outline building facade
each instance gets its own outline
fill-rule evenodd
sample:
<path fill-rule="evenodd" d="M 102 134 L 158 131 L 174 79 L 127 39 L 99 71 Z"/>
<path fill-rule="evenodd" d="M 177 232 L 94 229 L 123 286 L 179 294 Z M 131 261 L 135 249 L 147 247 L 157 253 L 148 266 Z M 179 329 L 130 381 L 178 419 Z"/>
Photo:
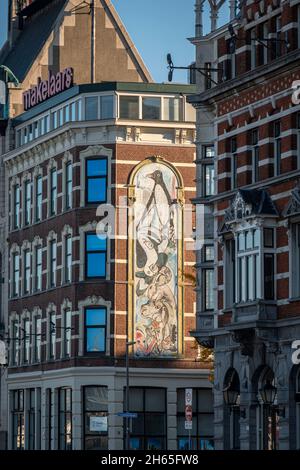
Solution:
<path fill-rule="evenodd" d="M 1 51 L 1 61 L 17 77 L 18 83 L 7 84 L 7 104 L 3 109 L 2 186 L 4 202 L 2 252 L 4 256 L 3 313 L 4 322 L 3 335 L 8 346 L 8 366 L 4 384 L 3 430 L 7 432 L 8 449 L 123 449 L 126 445 L 126 424 L 120 413 L 129 410 L 138 415 L 132 423 L 129 446 L 133 449 L 187 449 L 190 444 L 184 422 L 184 388 L 193 388 L 193 427 L 191 445 L 196 449 L 213 448 L 210 366 L 190 332 L 195 329 L 195 282 L 193 240 L 194 214 L 189 205 L 195 194 L 194 172 L 195 160 L 195 113 L 185 96 L 194 92 L 194 87 L 153 84 L 149 74 L 111 4 L 103 0 L 94 3 L 94 9 L 80 7 L 80 2 L 61 2 L 57 0 L 41 3 L 36 0 L 15 13 L 17 2 L 11 4 L 10 42 Z M 128 404 L 126 398 L 126 349 L 128 349 L 130 390 Z M 36 42 L 31 49 L 25 46 L 34 38 Z"/>
<path fill-rule="evenodd" d="M 213 348 L 215 360 L 214 386 L 215 449 L 300 449 L 299 380 L 299 369 L 294 341 L 299 339 L 300 332 L 299 275 L 299 103 L 297 90 L 299 85 L 299 30 L 300 6 L 298 1 L 242 1 L 238 11 L 234 2 L 230 2 L 230 23 L 218 28 L 215 22 L 209 34 L 204 34 L 201 26 L 204 2 L 198 1 L 196 7 L 197 20 L 196 37 L 192 40 L 197 49 L 197 66 L 208 68 L 208 73 L 198 81 L 198 94 L 190 98 L 197 110 L 197 229 L 198 247 L 197 256 L 198 278 L 197 329 L 194 334 L 201 345 Z M 210 292 L 211 303 L 207 303 L 206 291 Z M 211 16 L 217 17 L 218 5 Z M 209 68 L 218 69 L 210 73 Z"/>

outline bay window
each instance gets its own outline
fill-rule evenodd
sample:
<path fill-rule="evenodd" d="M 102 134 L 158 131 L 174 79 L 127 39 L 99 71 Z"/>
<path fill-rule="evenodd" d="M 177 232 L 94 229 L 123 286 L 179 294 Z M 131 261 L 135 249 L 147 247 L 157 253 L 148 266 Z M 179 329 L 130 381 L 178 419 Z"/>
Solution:
<path fill-rule="evenodd" d="M 262 229 L 254 227 L 249 227 L 248 229 L 241 231 L 236 234 L 236 302 L 250 302 L 258 299 L 273 300 L 275 295 L 274 289 L 275 275 L 275 236 L 273 228 L 266 228 Z"/>

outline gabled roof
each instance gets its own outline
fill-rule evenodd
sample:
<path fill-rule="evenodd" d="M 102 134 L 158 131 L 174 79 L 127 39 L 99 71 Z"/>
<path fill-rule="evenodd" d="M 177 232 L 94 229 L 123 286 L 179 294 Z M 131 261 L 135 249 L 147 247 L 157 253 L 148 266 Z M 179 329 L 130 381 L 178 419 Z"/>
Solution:
<path fill-rule="evenodd" d="M 300 187 L 298 184 L 298 186 L 294 188 L 291 192 L 291 196 L 289 201 L 283 212 L 283 216 L 286 217 L 290 217 L 296 215 L 300 215 Z"/>
<path fill-rule="evenodd" d="M 140 68 L 144 75 L 145 81 L 150 82 L 154 82 L 151 76 L 138 51 L 130 37 L 123 23 L 110 0 L 100 0 L 101 3 L 105 11 L 108 15 L 114 26 L 116 30 L 118 30 L 121 38 L 124 44 L 126 49 L 134 63 L 138 68 Z"/>
<path fill-rule="evenodd" d="M 21 83 L 26 76 L 38 55 L 42 50 L 54 27 L 57 20 L 70 0 L 41 0 L 36 2 L 41 4 L 40 9 L 32 12 L 33 14 L 27 18 L 14 46 L 9 50 L 3 48 L 0 52 L 0 62 L 10 68 Z M 116 30 L 123 45 L 140 75 L 145 82 L 153 82 L 152 78 L 140 55 L 137 50 L 110 0 L 99 0 L 105 12 Z M 32 4 L 27 8 L 32 8 Z"/>
<path fill-rule="evenodd" d="M 277 217 L 279 216 L 277 209 L 267 191 L 258 189 L 239 189 L 231 203 L 229 208 L 225 212 L 224 219 L 219 229 L 219 233 L 225 233 L 229 231 L 231 223 L 241 221 L 250 218 L 262 216 Z"/>
<path fill-rule="evenodd" d="M 46 10 L 42 11 L 31 17 L 24 23 L 24 27 L 12 49 L 10 50 L 2 60 L 2 63 L 11 69 L 21 83 L 24 80 L 34 61 L 42 49 L 51 32 L 60 12 L 66 3 L 66 0 L 56 0 L 50 2 Z"/>

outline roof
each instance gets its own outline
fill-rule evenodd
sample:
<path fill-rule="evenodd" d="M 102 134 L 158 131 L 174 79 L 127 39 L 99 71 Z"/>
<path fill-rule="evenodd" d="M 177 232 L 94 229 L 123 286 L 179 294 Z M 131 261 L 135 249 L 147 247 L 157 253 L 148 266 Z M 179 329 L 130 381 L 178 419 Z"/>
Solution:
<path fill-rule="evenodd" d="M 228 232 L 232 223 L 236 223 L 252 217 L 262 217 L 260 216 L 278 217 L 279 215 L 278 211 L 275 205 L 267 191 L 263 189 L 239 189 L 229 207 L 225 212 L 224 220 L 223 220 L 219 229 L 219 234 Z"/>
<path fill-rule="evenodd" d="M 176 94 L 189 95 L 196 92 L 196 85 L 174 84 L 139 83 L 131 82 L 100 82 L 102 83 L 76 85 L 69 89 L 51 98 L 16 117 L 14 120 L 14 125 L 18 125 L 50 109 L 59 105 L 64 102 L 84 93 L 95 93 L 109 91 L 116 92 L 141 93 Z"/>
<path fill-rule="evenodd" d="M 53 29 L 56 21 L 62 11 L 67 4 L 69 0 L 37 0 L 23 10 L 22 14 L 28 14 L 27 18 L 24 22 L 24 26 L 12 49 L 7 51 L 3 49 L 0 53 L 1 63 L 10 68 L 21 83 L 26 76 L 38 55 L 41 51 Z M 153 82 L 152 78 L 140 55 L 130 37 L 110 0 L 99 0 L 102 6 L 118 34 L 127 52 L 143 79 L 147 82 Z"/>
<path fill-rule="evenodd" d="M 3 58 L 2 63 L 11 69 L 21 83 L 23 81 L 39 53 L 46 42 L 51 32 L 59 14 L 66 2 L 66 0 L 52 0 L 47 5 L 47 9 L 37 13 L 31 17 L 24 23 L 24 27 L 12 49 Z M 43 19 L 41 20 L 41 14 Z"/>

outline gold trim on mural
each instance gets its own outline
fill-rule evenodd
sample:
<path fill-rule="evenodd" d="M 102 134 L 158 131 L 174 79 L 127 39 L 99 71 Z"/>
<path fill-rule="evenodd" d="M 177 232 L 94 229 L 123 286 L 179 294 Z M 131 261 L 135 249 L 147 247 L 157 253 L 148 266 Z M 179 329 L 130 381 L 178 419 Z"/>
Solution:
<path fill-rule="evenodd" d="M 161 156 L 155 155 L 147 158 L 135 166 L 130 174 L 128 187 L 128 277 L 128 339 L 130 342 L 134 340 L 134 297 L 134 268 L 135 264 L 134 235 L 134 211 L 133 206 L 136 199 L 134 180 L 138 172 L 143 166 L 154 163 L 159 163 L 164 165 L 170 169 L 176 177 L 178 182 L 177 191 L 177 201 L 181 207 L 178 216 L 178 240 L 177 242 L 178 272 L 178 351 L 177 358 L 183 355 L 184 351 L 184 336 L 183 332 L 184 320 L 184 256 L 184 214 L 183 214 L 185 198 L 184 197 L 184 184 L 182 175 L 178 171 L 176 167 Z M 170 357 L 165 357 L 165 359 L 170 359 Z M 149 358 L 153 360 L 153 357 Z"/>

